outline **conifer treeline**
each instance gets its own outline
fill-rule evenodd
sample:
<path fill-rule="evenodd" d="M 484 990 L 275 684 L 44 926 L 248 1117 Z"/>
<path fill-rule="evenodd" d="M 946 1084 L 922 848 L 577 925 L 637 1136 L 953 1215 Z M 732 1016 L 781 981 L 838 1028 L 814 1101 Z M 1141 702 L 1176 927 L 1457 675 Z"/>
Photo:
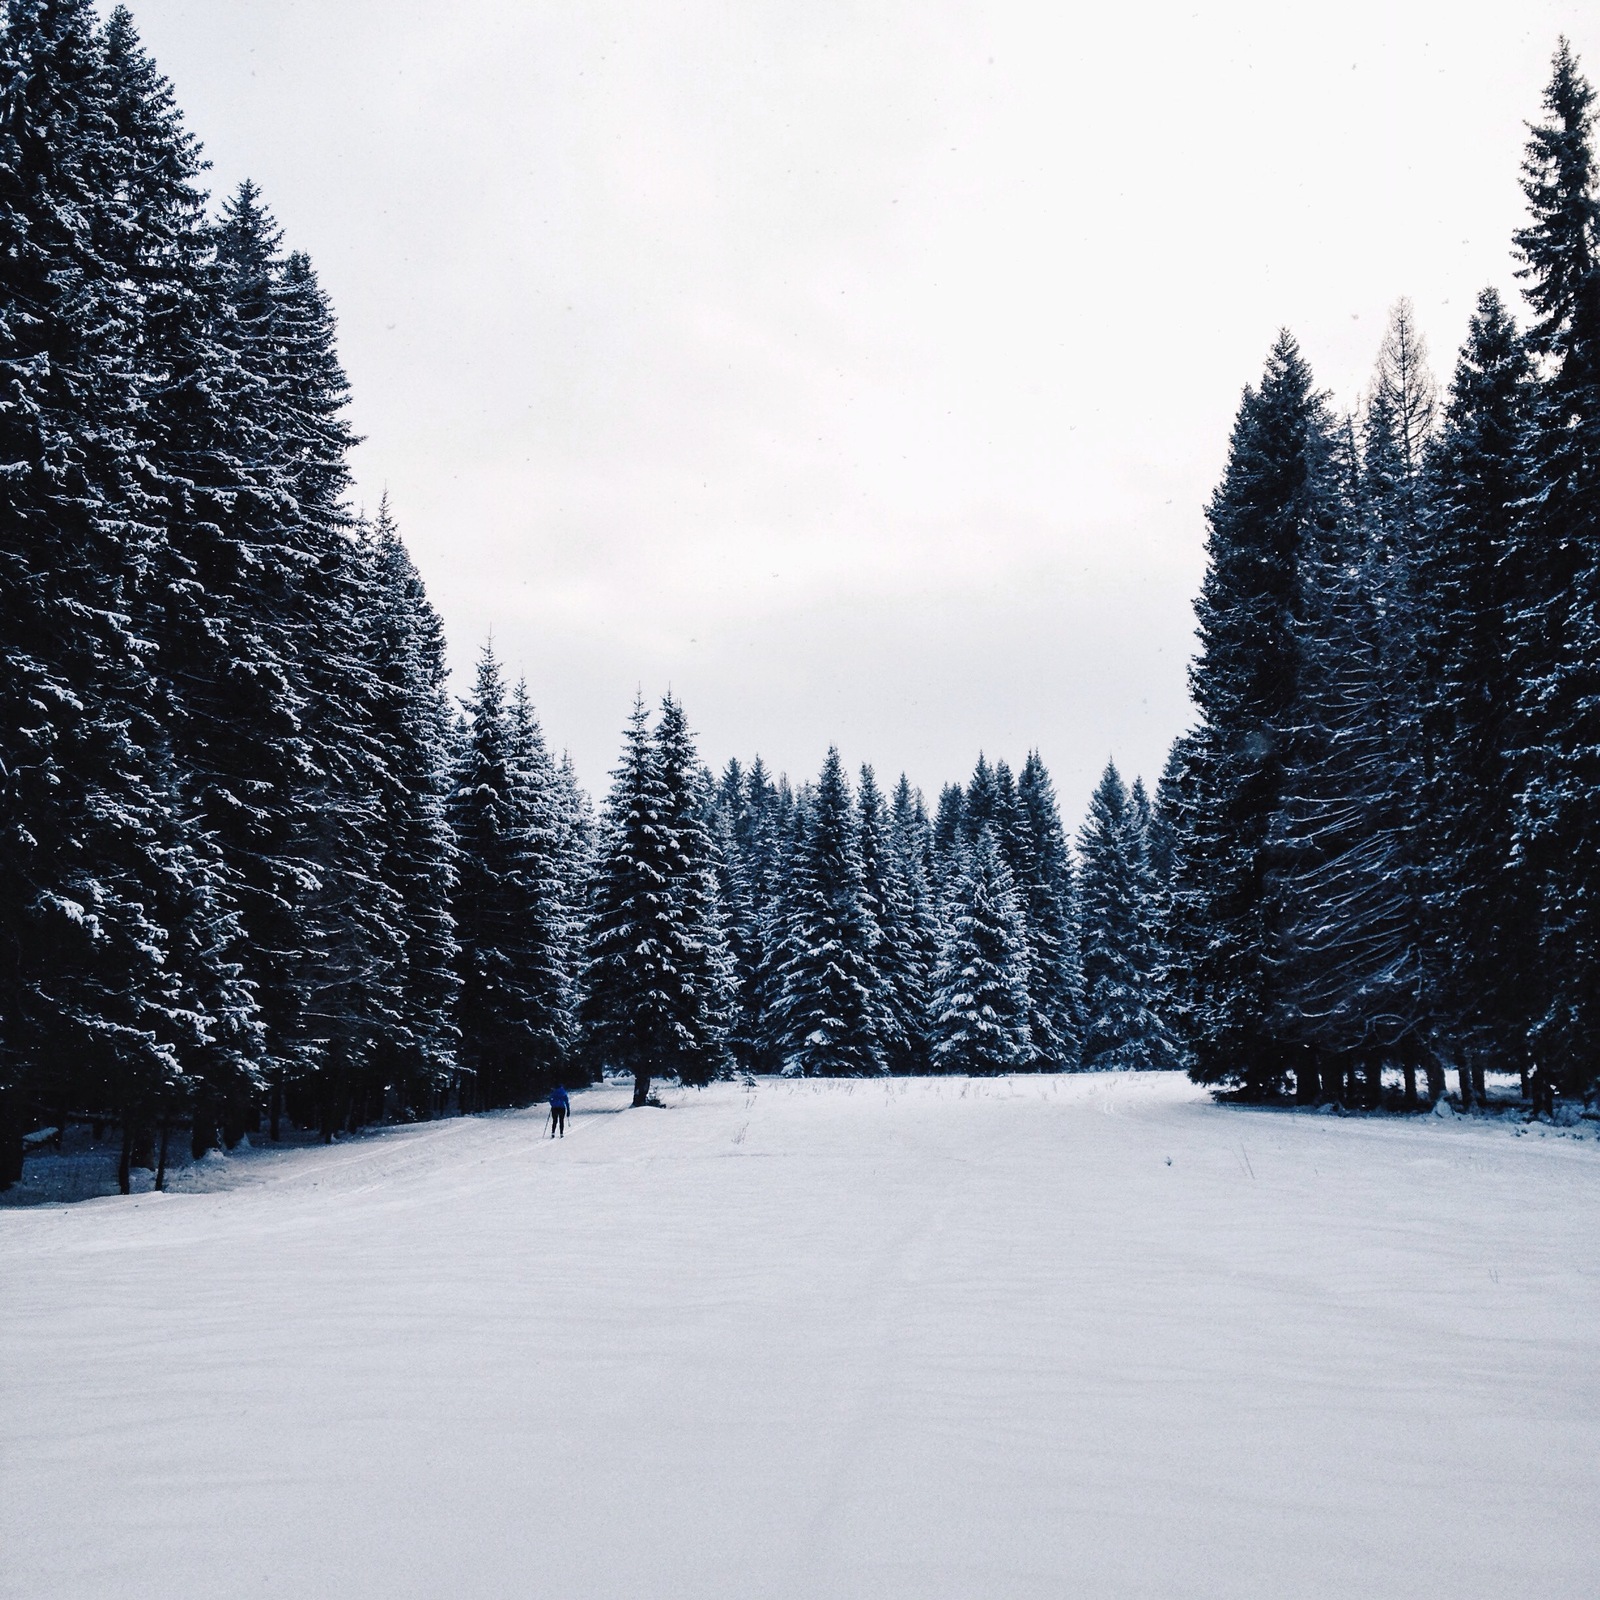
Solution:
<path fill-rule="evenodd" d="M 654 736 L 642 703 L 636 707 L 600 833 L 583 987 L 581 1045 L 587 1066 L 632 1071 L 641 1103 L 656 1072 L 699 1084 L 730 1070 L 821 1076 L 1176 1066 L 1179 1056 L 1148 1000 L 1157 987 L 1162 880 L 1154 841 L 1159 825 L 1137 784 L 1132 796 L 1109 766 L 1080 842 L 1082 898 L 1048 771 L 1034 753 L 1018 775 L 981 757 L 968 785 L 945 788 L 934 821 L 904 775 L 886 800 L 870 765 L 851 784 L 834 749 L 816 780 L 795 790 L 756 759 L 747 770 L 733 760 L 716 781 L 693 759 L 680 708 L 669 696 Z"/>
<path fill-rule="evenodd" d="M 928 812 L 904 777 L 887 796 L 868 767 L 850 781 L 837 754 L 797 791 L 757 762 L 707 773 L 677 702 L 635 710 L 602 818 L 546 746 L 527 694 L 486 651 L 459 713 L 447 698 L 442 631 L 385 505 L 371 521 L 350 510 L 348 395 L 326 297 L 249 183 L 210 212 L 199 150 L 122 9 L 101 23 L 88 0 L 10 0 L 0 47 L 0 1188 L 17 1178 L 26 1130 L 86 1113 L 121 1127 L 123 1181 L 181 1125 L 196 1155 L 266 1123 L 336 1131 L 375 1117 L 513 1104 L 608 1069 L 699 1083 L 733 1070 L 823 1074 L 1171 1067 L 1247 1092 L 1375 1103 L 1391 1067 L 1412 1101 L 1458 1067 L 1463 1100 L 1481 1094 L 1485 1065 L 1519 1066 L 1538 1104 L 1594 1088 L 1600 1005 L 1600 257 L 1590 91 L 1564 43 L 1524 165 L 1531 220 L 1516 238 L 1534 321 L 1525 333 L 1486 291 L 1441 408 L 1409 310 L 1397 308 L 1365 407 L 1338 420 L 1287 334 L 1242 404 L 1215 498 L 1193 686 L 1201 720 L 1175 747 L 1154 800 L 1108 767 L 1072 853 L 1046 770 L 983 761 Z"/>
<path fill-rule="evenodd" d="M 1465 1104 L 1483 1095 L 1485 1067 L 1522 1071 L 1535 1108 L 1549 1111 L 1556 1093 L 1594 1095 L 1600 1058 L 1600 212 L 1593 143 L 1593 92 L 1563 40 L 1522 167 L 1530 216 L 1514 245 L 1533 321 L 1523 332 L 1493 289 L 1482 293 L 1441 406 L 1408 305 L 1398 304 L 1360 417 L 1337 419 L 1286 333 L 1238 410 L 1226 472 L 1209 508 L 1209 568 L 1199 605 L 1200 651 L 1190 676 L 1201 719 L 1169 765 L 1174 866 L 1166 927 L 1167 1010 L 1202 1082 L 1229 1084 L 1248 1095 L 1378 1104 L 1389 1067 L 1407 1104 L 1440 1094 L 1453 1067 Z"/>
<path fill-rule="evenodd" d="M 248 182 L 211 213 L 199 149 L 122 8 L 101 22 L 88 0 L 11 0 L 0 35 L 0 663 L 0 1187 L 18 1177 L 25 1131 L 85 1114 L 122 1129 L 122 1184 L 182 1126 L 195 1154 L 289 1120 L 327 1136 L 375 1117 L 512 1104 L 609 1066 L 699 1083 L 735 1064 L 815 1073 L 1070 1064 L 1079 1041 L 1071 873 L 1048 779 L 1035 758 L 1018 782 L 982 763 L 969 791 L 947 794 L 938 841 L 907 784 L 887 803 L 868 776 L 853 796 L 836 761 L 799 796 L 755 768 L 713 785 L 670 698 L 653 733 L 638 710 L 599 837 L 569 762 L 552 760 L 523 685 L 509 691 L 489 652 L 459 716 L 446 697 L 443 632 L 385 505 L 370 522 L 350 510 L 348 395 L 330 309 L 306 255 L 288 251 L 262 197 Z"/>

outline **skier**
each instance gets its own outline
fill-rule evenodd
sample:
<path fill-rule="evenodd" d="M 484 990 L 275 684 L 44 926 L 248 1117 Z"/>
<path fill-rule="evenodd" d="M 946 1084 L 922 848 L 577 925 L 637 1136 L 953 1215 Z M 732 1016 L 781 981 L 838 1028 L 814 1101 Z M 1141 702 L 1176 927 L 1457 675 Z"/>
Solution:
<path fill-rule="evenodd" d="M 564 1138 L 564 1127 L 570 1104 L 569 1097 L 564 1087 L 557 1086 L 552 1092 L 549 1099 L 551 1126 L 550 1137 L 554 1138 L 558 1136 Z"/>

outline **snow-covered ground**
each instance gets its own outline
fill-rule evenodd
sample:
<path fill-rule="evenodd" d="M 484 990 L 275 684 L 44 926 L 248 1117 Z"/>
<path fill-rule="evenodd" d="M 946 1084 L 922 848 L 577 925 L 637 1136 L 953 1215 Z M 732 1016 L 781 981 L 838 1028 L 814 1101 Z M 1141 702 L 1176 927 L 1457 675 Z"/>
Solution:
<path fill-rule="evenodd" d="M 331 1148 L 257 1153 L 185 1176 L 216 1189 L 0 1212 L 0 1592 L 15 1597 L 686 1597 L 958 1597 L 1585 1598 L 1600 1594 L 1600 1147 L 1590 1138 L 1463 1119 L 1348 1119 L 1221 1108 L 1169 1076 L 719 1086 L 634 1112 L 618 1088 L 579 1095 L 567 1141 L 541 1141 L 541 1112 L 398 1129 Z"/>

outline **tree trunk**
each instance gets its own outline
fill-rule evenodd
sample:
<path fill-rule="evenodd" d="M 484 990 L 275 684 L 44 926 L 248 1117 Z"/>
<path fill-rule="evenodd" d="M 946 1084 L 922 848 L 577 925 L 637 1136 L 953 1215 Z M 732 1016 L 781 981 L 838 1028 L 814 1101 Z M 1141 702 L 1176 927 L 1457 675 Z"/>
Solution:
<path fill-rule="evenodd" d="M 0 1191 L 4 1191 L 20 1180 L 22 1174 L 24 1154 L 23 1140 L 25 1131 L 22 1122 L 20 1099 L 15 1090 L 0 1090 Z"/>
<path fill-rule="evenodd" d="M 1456 1065 L 1460 1103 L 1464 1111 L 1472 1108 L 1474 1103 L 1472 1087 L 1471 1072 L 1464 1054 L 1457 1061 Z"/>
<path fill-rule="evenodd" d="M 1314 1104 L 1320 1098 L 1321 1086 L 1315 1052 L 1309 1047 L 1302 1047 L 1296 1058 L 1295 1073 L 1296 1102 L 1303 1105 Z"/>
<path fill-rule="evenodd" d="M 652 1081 L 651 1075 L 647 1072 L 636 1070 L 634 1092 L 632 1102 L 633 1107 L 641 1107 L 646 1104 Z"/>
<path fill-rule="evenodd" d="M 1482 1054 L 1475 1052 L 1472 1057 L 1471 1074 L 1475 1097 L 1479 1105 L 1487 1105 L 1484 1059 Z"/>
<path fill-rule="evenodd" d="M 283 1092 L 281 1084 L 275 1082 L 271 1088 L 269 1105 L 270 1139 L 278 1143 L 281 1139 L 281 1125 L 283 1113 Z"/>
<path fill-rule="evenodd" d="M 194 1161 L 200 1160 L 216 1146 L 216 1120 L 215 1111 L 209 1095 L 203 1091 L 194 1098 L 192 1116 L 191 1156 Z"/>
<path fill-rule="evenodd" d="M 169 1117 L 164 1113 L 160 1124 L 156 1172 L 154 1186 L 156 1192 L 164 1191 L 168 1151 Z"/>
<path fill-rule="evenodd" d="M 1425 1061 L 1425 1070 L 1428 1087 L 1429 1101 L 1435 1103 L 1446 1095 L 1446 1084 L 1443 1066 L 1435 1055 L 1430 1050 Z"/>
<path fill-rule="evenodd" d="M 1404 1079 L 1404 1109 L 1409 1112 L 1418 1109 L 1417 1079 L 1415 1053 L 1408 1044 L 1403 1053 L 1402 1064 Z"/>
<path fill-rule="evenodd" d="M 119 1192 L 124 1195 L 131 1194 L 131 1173 L 133 1146 L 133 1130 L 131 1117 L 125 1115 L 122 1125 L 122 1135 L 118 1174 Z"/>

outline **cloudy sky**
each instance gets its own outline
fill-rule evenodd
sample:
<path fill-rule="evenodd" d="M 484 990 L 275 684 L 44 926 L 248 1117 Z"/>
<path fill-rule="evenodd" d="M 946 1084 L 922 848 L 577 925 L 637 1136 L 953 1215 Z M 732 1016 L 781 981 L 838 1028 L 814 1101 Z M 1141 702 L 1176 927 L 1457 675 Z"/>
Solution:
<path fill-rule="evenodd" d="M 529 681 L 550 737 L 601 788 L 635 687 L 679 693 L 712 763 L 760 751 L 774 767 L 813 774 L 829 745 L 935 790 L 976 758 L 1043 751 L 1074 821 L 1105 758 L 1152 777 L 1188 716 L 1184 679 L 1209 496 L 1240 391 L 1286 324 L 1341 405 L 1360 398 L 1391 301 L 1410 294 L 1443 378 L 1481 285 L 1514 286 L 1507 240 L 1520 215 L 1519 152 L 1562 30 L 1600 77 L 1600 26 L 1589 0 L 1134 5 L 862 0 L 637 0 L 133 0 L 136 19 L 213 161 L 219 190 L 252 175 L 333 296 L 356 397 L 360 494 L 371 508 L 386 487 L 464 668 L 485 638 Z"/>

